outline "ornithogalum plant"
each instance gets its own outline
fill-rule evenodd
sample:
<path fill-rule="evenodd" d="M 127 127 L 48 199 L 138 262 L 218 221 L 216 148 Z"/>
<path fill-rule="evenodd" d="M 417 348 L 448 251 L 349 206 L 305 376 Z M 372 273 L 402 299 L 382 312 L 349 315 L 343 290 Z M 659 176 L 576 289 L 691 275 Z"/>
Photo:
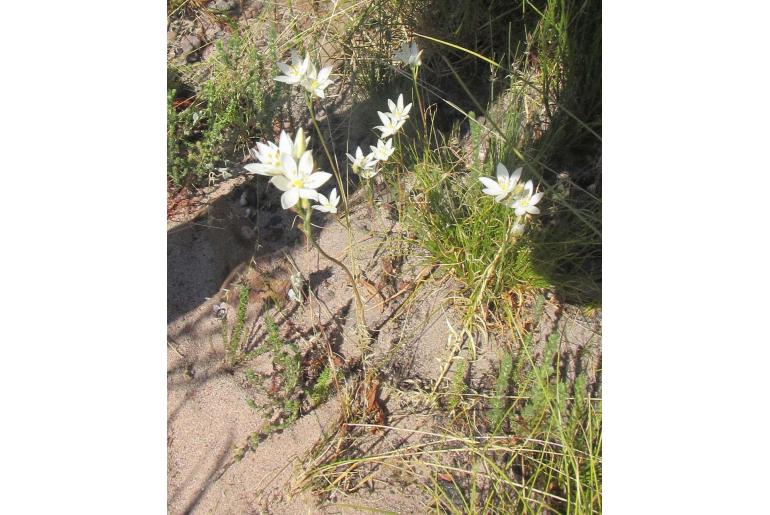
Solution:
<path fill-rule="evenodd" d="M 278 82 L 300 87 L 303 91 L 312 122 L 326 154 L 332 174 L 316 169 L 312 151 L 306 149 L 311 142 L 300 127 L 293 139 L 282 130 L 277 144 L 270 142 L 258 142 L 250 152 L 252 158 L 258 162 L 245 165 L 246 172 L 270 177 L 270 183 L 283 192 L 281 199 L 281 208 L 294 210 L 302 221 L 301 227 L 309 242 L 325 257 L 337 265 L 346 273 L 353 287 L 358 328 L 361 335 L 368 335 L 365 321 L 363 304 L 356 281 L 356 260 L 351 256 L 352 273 L 347 266 L 324 251 L 313 236 L 311 219 L 313 211 L 337 214 L 340 203 L 343 210 L 341 214 L 348 228 L 351 238 L 347 192 L 335 160 L 328 149 L 316 119 L 314 104 L 325 98 L 325 90 L 334 83 L 331 77 L 332 67 L 328 66 L 318 69 L 307 53 L 303 59 L 297 51 L 292 51 L 290 63 L 276 63 L 282 74 L 274 78 Z M 353 155 L 347 154 L 353 172 L 366 180 L 373 179 L 395 151 L 393 137 L 397 135 L 407 121 L 412 104 L 404 104 L 403 94 L 399 94 L 395 101 L 388 99 L 389 112 L 377 112 L 382 124 L 373 128 L 381 132 L 376 146 L 370 146 L 371 153 L 365 154 L 359 146 Z M 414 44 L 404 46 L 395 57 L 410 66 L 415 80 L 421 63 L 422 51 Z M 335 188 L 326 196 L 318 191 L 334 175 L 339 191 Z M 291 300 L 303 301 L 299 290 L 290 292 Z M 528 209 L 523 204 L 520 209 Z"/>
<path fill-rule="evenodd" d="M 511 228 L 511 234 L 515 237 L 522 235 L 525 229 L 525 224 L 529 215 L 538 215 L 540 211 L 536 204 L 544 197 L 542 192 L 534 193 L 533 181 L 529 180 L 522 184 L 520 180 L 523 168 L 519 166 L 511 175 L 502 163 L 498 163 L 496 169 L 496 180 L 489 177 L 480 177 L 479 179 L 483 186 L 482 192 L 493 197 L 497 203 L 501 203 L 513 209 L 516 218 Z"/>

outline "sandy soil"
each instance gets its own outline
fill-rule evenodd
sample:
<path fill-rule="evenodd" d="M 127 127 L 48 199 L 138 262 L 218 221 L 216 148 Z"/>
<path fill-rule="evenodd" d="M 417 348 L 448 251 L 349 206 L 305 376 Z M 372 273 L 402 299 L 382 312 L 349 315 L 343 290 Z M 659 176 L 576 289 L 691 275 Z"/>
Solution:
<path fill-rule="evenodd" d="M 343 334 L 353 331 L 353 316 L 339 316 L 352 304 L 352 290 L 344 274 L 314 250 L 307 250 L 289 229 L 280 231 L 280 236 L 268 242 L 266 236 L 276 237 L 263 225 L 278 216 L 287 229 L 291 220 L 283 220 L 284 214 L 273 211 L 259 211 L 254 240 L 232 237 L 249 221 L 238 212 L 242 209 L 233 198 L 233 190 L 244 181 L 237 178 L 209 193 L 209 208 L 192 220 L 170 223 L 168 241 L 168 337 L 168 507 L 170 513 L 293 513 L 320 512 L 319 500 L 292 494 L 291 479 L 312 447 L 332 431 L 339 417 L 339 401 L 335 398 L 300 418 L 292 427 L 268 438 L 239 462 L 233 461 L 233 450 L 242 444 L 254 430 L 266 423 L 266 416 L 257 413 L 246 404 L 251 394 L 244 389 L 242 377 L 245 366 L 270 371 L 267 354 L 231 371 L 225 364 L 225 353 L 220 321 L 212 315 L 220 287 L 230 270 L 249 259 L 251 250 L 256 249 L 256 261 L 278 260 L 284 250 L 310 279 L 318 300 L 307 306 L 294 306 L 290 319 L 295 327 L 309 328 L 313 320 Z M 396 382 L 427 384 L 441 373 L 441 358 L 448 356 L 448 321 L 455 322 L 448 298 L 455 287 L 448 282 L 420 293 L 410 309 L 388 321 L 400 303 L 394 301 L 383 308 L 381 296 L 365 294 L 368 299 L 366 313 L 369 327 L 382 327 L 372 349 L 371 363 L 388 361 L 387 371 Z M 382 278 L 381 262 L 387 253 L 382 233 L 370 232 L 392 230 L 392 223 L 373 214 L 367 205 L 354 209 L 353 226 L 357 259 L 364 264 L 364 275 L 374 284 Z M 425 500 L 415 487 L 407 496 L 399 485 L 384 485 L 354 498 L 338 498 L 340 504 L 378 507 L 398 512 L 426 510 Z M 335 257 L 342 258 L 349 243 L 347 230 L 329 216 L 315 220 L 324 226 L 320 233 L 320 245 Z M 425 429 L 431 426 L 430 417 L 393 416 L 386 422 L 397 427 Z M 337 352 L 347 360 L 354 360 L 362 354 L 351 338 L 343 338 Z M 250 306 L 249 326 L 256 337 L 265 336 L 260 322 L 254 315 L 262 306 Z M 399 412 L 395 395 L 382 393 L 386 412 Z M 423 267 L 416 262 L 405 264 L 400 276 L 415 277 Z M 341 512 L 332 501 L 322 512 Z M 399 446 L 411 440 L 400 435 L 396 440 Z M 383 448 L 396 444 L 385 439 L 378 445 Z M 340 328 L 331 320 L 334 313 Z"/>
<path fill-rule="evenodd" d="M 323 499 L 299 491 L 298 479 L 321 445 L 340 428 L 341 404 L 336 396 L 302 416 L 288 428 L 267 438 L 239 461 L 234 459 L 235 450 L 243 446 L 251 433 L 266 425 L 271 414 L 254 411 L 247 403 L 250 398 L 260 403 L 267 399 L 245 386 L 244 369 L 249 368 L 265 374 L 274 373 L 268 352 L 233 369 L 227 366 L 220 322 L 213 310 L 229 272 L 253 258 L 264 273 L 287 264 L 287 254 L 309 281 L 315 297 L 308 305 L 285 304 L 286 320 L 276 313 L 283 334 L 305 350 L 312 327 L 324 327 L 345 362 L 360 361 L 361 353 L 353 337 L 352 290 L 343 272 L 313 249 L 307 250 L 298 229 L 291 229 L 292 215 L 277 207 L 277 192 L 271 192 L 255 179 L 258 207 L 251 221 L 239 200 L 245 179 L 237 177 L 207 192 L 203 210 L 168 223 L 168 513 L 360 513 L 368 507 L 399 513 L 423 513 L 430 510 L 427 497 L 419 487 L 385 470 L 374 473 L 367 486 L 350 495 L 338 491 Z M 375 288 L 365 289 L 367 326 L 378 330 L 366 363 L 379 368 L 380 398 L 391 430 L 358 437 L 358 446 L 369 454 L 385 452 L 421 440 L 421 431 L 441 430 L 441 415 L 420 405 L 411 392 L 429 390 L 436 381 L 451 378 L 452 368 L 444 367 L 457 350 L 449 328 L 460 326 L 453 300 L 460 286 L 448 278 L 433 280 L 415 248 L 395 273 L 391 273 L 397 250 L 384 242 L 400 229 L 379 209 L 373 210 L 363 201 L 351 213 L 353 248 L 364 276 Z M 549 303 L 541 316 L 537 341 L 543 342 L 557 328 L 562 334 L 561 350 L 564 373 L 573 376 L 588 365 L 589 380 L 595 377 L 599 351 L 599 321 L 586 319 L 578 310 Z M 328 215 L 316 216 L 320 244 L 328 253 L 348 263 L 349 235 L 344 226 Z M 481 346 L 471 369 L 470 387 L 484 390 L 492 384 L 502 345 L 493 338 Z M 404 310 L 400 310 L 402 297 L 383 305 L 382 298 L 418 277 L 429 277 Z M 247 323 L 253 348 L 264 344 L 265 329 L 260 314 L 264 307 L 258 302 L 250 305 Z M 227 315 L 232 321 L 235 312 L 231 308 Z M 459 354 L 469 359 L 467 348 Z"/>

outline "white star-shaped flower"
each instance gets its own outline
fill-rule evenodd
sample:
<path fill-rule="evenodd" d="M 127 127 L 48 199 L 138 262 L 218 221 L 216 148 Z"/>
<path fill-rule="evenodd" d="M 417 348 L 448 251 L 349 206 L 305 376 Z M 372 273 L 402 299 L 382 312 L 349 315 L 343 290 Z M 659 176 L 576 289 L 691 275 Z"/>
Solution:
<path fill-rule="evenodd" d="M 388 103 L 391 117 L 396 121 L 404 121 L 409 118 L 408 113 L 412 106 L 411 103 L 405 106 L 404 107 L 403 94 L 399 94 L 397 101 L 398 102 L 394 102 L 388 98 Z"/>
<path fill-rule="evenodd" d="M 398 132 L 404 124 L 406 120 L 397 120 L 392 117 L 391 113 L 384 113 L 378 111 L 378 115 L 383 124 L 374 128 L 381 131 L 381 138 L 392 136 Z"/>
<path fill-rule="evenodd" d="M 393 142 L 392 138 L 385 141 L 381 139 L 377 141 L 377 146 L 370 146 L 371 151 L 373 158 L 380 162 L 384 162 L 388 160 L 395 150 L 393 147 Z"/>
<path fill-rule="evenodd" d="M 337 192 L 337 188 L 333 188 L 328 198 L 324 195 L 318 192 L 318 204 L 312 206 L 312 209 L 317 210 L 322 212 L 333 213 L 337 213 L 337 207 L 339 203 L 340 199 Z"/>
<path fill-rule="evenodd" d="M 307 54 L 304 60 L 301 59 L 299 53 L 292 49 L 292 63 L 291 65 L 281 62 L 275 63 L 284 75 L 280 75 L 274 78 L 274 80 L 292 85 L 294 85 L 302 83 L 306 76 L 310 65 L 310 58 Z"/>
<path fill-rule="evenodd" d="M 259 163 L 252 163 L 244 165 L 244 168 L 250 173 L 268 176 L 273 176 L 283 174 L 283 169 L 281 163 L 281 152 L 278 146 L 271 142 L 263 143 L 257 141 L 256 147 L 249 150 L 251 157 L 261 162 Z"/>
<path fill-rule="evenodd" d="M 306 151 L 297 163 L 293 157 L 282 153 L 282 161 L 283 175 L 276 175 L 269 181 L 280 190 L 284 192 L 281 197 L 281 204 L 284 209 L 288 209 L 296 205 L 300 198 L 315 200 L 319 199 L 316 189 L 323 185 L 332 175 L 325 172 L 313 172 L 314 165 L 311 151 Z"/>
<path fill-rule="evenodd" d="M 325 98 L 325 94 L 324 90 L 334 82 L 329 77 L 332 70 L 331 66 L 325 67 L 318 71 L 313 63 L 311 62 L 307 73 L 301 84 L 311 94 L 321 98 Z"/>
<path fill-rule="evenodd" d="M 480 177 L 479 180 L 486 187 L 481 191 L 486 194 L 495 197 L 496 202 L 501 202 L 514 190 L 521 175 L 522 169 L 521 167 L 517 169 L 509 176 L 508 170 L 502 163 L 498 163 L 496 170 L 497 181 L 487 177 Z"/>
<path fill-rule="evenodd" d="M 357 148 L 354 156 L 350 154 L 346 154 L 352 165 L 353 172 L 367 178 L 373 177 L 376 173 L 371 173 L 376 165 L 376 160 L 373 155 L 373 152 L 365 155 L 359 146 Z"/>
<path fill-rule="evenodd" d="M 419 67 L 421 64 L 421 56 L 423 51 L 418 49 L 416 42 L 412 41 L 411 44 L 405 42 L 396 53 L 394 57 L 397 60 L 402 62 L 407 65 L 414 67 Z"/>
<path fill-rule="evenodd" d="M 516 216 L 522 216 L 526 214 L 531 214 L 533 215 L 541 213 L 539 209 L 536 205 L 542 198 L 544 194 L 541 192 L 533 194 L 533 184 L 531 180 L 528 180 L 524 186 L 522 194 L 515 197 L 511 205 L 515 212 Z"/>

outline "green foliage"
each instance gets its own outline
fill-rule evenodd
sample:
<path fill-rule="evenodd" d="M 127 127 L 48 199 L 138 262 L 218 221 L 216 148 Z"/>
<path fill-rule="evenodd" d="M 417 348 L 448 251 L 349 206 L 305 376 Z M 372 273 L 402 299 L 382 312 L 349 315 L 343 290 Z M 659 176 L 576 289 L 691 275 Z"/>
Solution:
<path fill-rule="evenodd" d="M 493 433 L 497 433 L 501 428 L 506 412 L 506 398 L 509 392 L 511 375 L 513 364 L 513 359 L 510 353 L 505 353 L 502 358 L 499 368 L 496 382 L 494 396 L 491 402 L 491 406 L 489 418 Z"/>
<path fill-rule="evenodd" d="M 226 173 L 233 174 L 232 163 L 240 161 L 251 145 L 252 138 L 266 134 L 272 137 L 272 126 L 285 93 L 274 89 L 271 78 L 276 57 L 275 33 L 269 32 L 268 52 L 259 49 L 255 39 L 236 30 L 225 42 L 217 41 L 215 55 L 202 63 L 172 67 L 169 72 L 187 92 L 189 106 L 174 109 L 174 102 L 181 89 L 169 89 L 167 115 L 168 140 L 167 174 L 175 186 L 180 187 L 189 183 L 198 184 L 216 175 L 219 168 L 227 169 Z"/>
<path fill-rule="evenodd" d="M 461 172 L 461 164 L 447 152 L 435 151 L 426 156 L 424 161 L 414 166 L 415 183 L 412 194 L 412 201 L 407 209 L 406 220 L 423 247 L 431 253 L 432 258 L 449 269 L 472 290 L 477 290 L 483 304 L 496 304 L 509 292 L 522 286 L 539 288 L 549 286 L 549 282 L 539 274 L 534 265 L 528 235 L 506 243 L 508 229 L 513 222 L 513 211 L 481 193 L 478 179 L 480 172 Z M 528 230 L 536 231 L 538 221 L 534 221 Z M 491 166 L 486 171 L 488 175 L 495 175 Z M 490 272 L 487 268 L 494 263 L 494 270 Z M 503 245 L 502 256 L 496 258 Z"/>
<path fill-rule="evenodd" d="M 246 318 L 249 298 L 249 287 L 246 285 L 239 285 L 239 299 L 235 322 L 227 344 L 227 357 L 231 365 L 237 364 L 241 357 L 241 345 Z M 223 320 L 223 325 L 227 322 Z"/>
<path fill-rule="evenodd" d="M 280 337 L 278 328 L 271 316 L 267 315 L 265 319 L 267 334 L 266 342 L 268 346 L 272 351 L 273 361 L 281 375 L 283 387 L 283 392 L 286 397 L 292 396 L 295 392 L 300 382 L 301 376 L 301 355 L 299 349 L 295 343 L 291 342 L 284 342 Z"/>
<path fill-rule="evenodd" d="M 319 375 L 314 385 L 309 394 L 312 404 L 315 406 L 319 405 L 327 399 L 331 391 L 333 385 L 334 379 L 331 369 L 327 364 Z"/>
<path fill-rule="evenodd" d="M 560 374 L 559 335 L 556 331 L 548 337 L 540 358 L 535 360 L 531 354 L 531 339 L 524 342 L 520 351 L 521 365 L 512 375 L 512 385 L 516 398 L 522 399 L 512 405 L 507 416 L 511 433 L 524 441 L 523 447 L 532 451 L 521 453 L 527 457 L 524 467 L 528 488 L 557 494 L 568 501 L 547 500 L 550 506 L 560 512 L 582 513 L 601 512 L 601 400 L 591 398 L 586 376 L 582 373 L 571 382 Z M 511 508 L 515 513 L 526 507 L 518 501 Z"/>
<path fill-rule="evenodd" d="M 462 2 L 441 21 L 424 13 L 416 24 L 431 20 L 430 63 L 421 69 L 422 95 L 442 105 L 444 100 L 460 114 L 470 129 L 465 145 L 437 130 L 444 120 L 428 115 L 427 126 L 416 132 L 418 141 L 404 150 L 404 161 L 416 178 L 405 211 L 408 226 L 437 261 L 468 285 L 474 305 L 493 305 L 512 290 L 555 287 L 570 301 L 595 305 L 601 301 L 601 200 L 600 196 L 601 116 L 601 25 L 596 3 L 552 0 L 523 4 L 515 9 L 492 0 L 477 3 Z M 513 169 L 523 166 L 523 180 L 532 179 L 545 194 L 540 215 L 531 218 L 524 236 L 506 247 L 490 275 L 486 272 L 507 236 L 513 211 L 482 194 L 478 176 L 493 176 L 498 161 Z M 483 14 L 488 9 L 500 21 L 494 25 Z M 485 24 L 483 36 L 474 23 Z M 481 74 L 480 65 L 490 70 Z M 437 94 L 438 84 L 445 93 Z"/>
<path fill-rule="evenodd" d="M 265 315 L 264 320 L 267 332 L 262 352 L 267 351 L 271 352 L 275 370 L 278 375 L 282 388 L 276 391 L 269 387 L 267 383 L 273 382 L 272 378 L 266 379 L 266 384 L 262 386 L 268 392 L 269 402 L 266 406 L 261 406 L 262 409 L 277 408 L 281 411 L 281 416 L 275 421 L 271 421 L 250 436 L 246 445 L 242 448 L 244 452 L 249 449 L 256 449 L 260 442 L 273 433 L 284 429 L 294 423 L 299 417 L 301 413 L 301 405 L 299 399 L 301 395 L 301 356 L 298 346 L 292 342 L 284 342 L 280 336 L 278 327 L 270 315 Z M 258 377 L 252 369 L 247 369 L 245 373 L 247 381 L 251 383 L 257 383 Z"/>

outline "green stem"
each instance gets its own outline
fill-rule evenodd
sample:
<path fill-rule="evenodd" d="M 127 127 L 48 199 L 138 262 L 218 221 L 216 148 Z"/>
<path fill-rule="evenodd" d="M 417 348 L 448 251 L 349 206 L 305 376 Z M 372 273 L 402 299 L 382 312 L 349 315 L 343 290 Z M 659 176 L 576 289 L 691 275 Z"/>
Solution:
<path fill-rule="evenodd" d="M 365 320 L 363 303 L 358 290 L 354 276 L 347 267 L 340 261 L 331 256 L 324 251 L 316 241 L 312 234 L 311 213 L 311 209 L 309 205 L 301 207 L 303 208 L 301 215 L 303 220 L 303 231 L 306 235 L 306 239 L 318 250 L 321 255 L 341 268 L 345 272 L 349 279 L 353 290 L 356 307 L 356 312 L 357 322 L 360 328 L 366 329 L 366 324 Z"/>
<path fill-rule="evenodd" d="M 424 138 L 424 145 L 428 145 L 426 114 L 422 103 L 417 81 L 418 67 L 412 67 L 412 71 L 413 85 L 419 108 L 423 124 Z"/>
<path fill-rule="evenodd" d="M 327 146 L 325 140 L 316 120 L 315 110 L 314 109 L 312 99 L 310 96 L 306 95 L 306 101 L 311 115 L 311 119 L 316 132 L 321 143 L 338 186 L 345 210 L 345 214 L 346 220 L 349 226 L 348 212 L 349 213 L 347 197 L 347 191 L 343 186 L 341 176 L 332 155 Z"/>

